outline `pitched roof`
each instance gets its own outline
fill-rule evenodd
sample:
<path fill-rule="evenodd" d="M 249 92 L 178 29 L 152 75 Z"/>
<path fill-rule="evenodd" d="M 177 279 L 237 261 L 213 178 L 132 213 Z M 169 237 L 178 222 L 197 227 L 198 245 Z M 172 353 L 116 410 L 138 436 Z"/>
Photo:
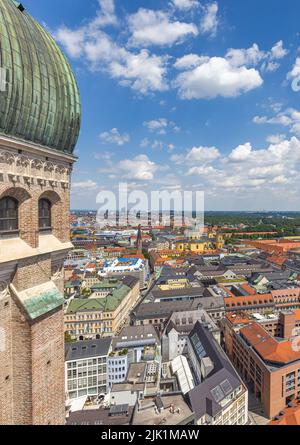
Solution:
<path fill-rule="evenodd" d="M 65 345 L 65 361 L 71 361 L 88 358 L 88 357 L 92 357 L 107 356 L 110 348 L 112 339 L 110 338 L 103 338 L 99 339 L 77 342 L 67 343 Z"/>
<path fill-rule="evenodd" d="M 192 338 L 197 335 L 206 357 L 208 357 L 213 365 L 212 369 L 206 378 L 192 390 L 188 394 L 191 405 L 197 419 L 201 418 L 206 413 L 213 417 L 223 409 L 219 403 L 233 391 L 241 386 L 242 382 L 230 361 L 220 346 L 216 341 L 210 331 L 198 321 L 189 336 L 190 341 L 195 354 L 199 361 L 201 360 L 198 353 Z M 222 397 L 217 399 L 214 391 L 218 389 Z M 223 391 L 222 387 L 226 381 L 227 393 Z"/>
<path fill-rule="evenodd" d="M 284 410 L 281 415 L 276 416 L 272 421 L 270 421 L 268 425 L 274 426 L 276 425 L 280 425 L 282 426 L 287 425 L 291 426 L 300 425 L 300 400 L 295 400 L 297 401 L 292 402 L 291 405 Z"/>

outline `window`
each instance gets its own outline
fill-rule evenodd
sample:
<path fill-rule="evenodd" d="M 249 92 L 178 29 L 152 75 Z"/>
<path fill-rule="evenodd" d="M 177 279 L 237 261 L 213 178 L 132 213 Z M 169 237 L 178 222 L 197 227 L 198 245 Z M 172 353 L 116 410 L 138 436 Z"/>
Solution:
<path fill-rule="evenodd" d="M 51 204 L 49 200 L 45 199 L 41 199 L 39 202 L 39 228 L 42 229 L 47 229 L 51 228 Z"/>
<path fill-rule="evenodd" d="M 6 197 L 0 200 L 0 231 L 4 232 L 17 231 L 18 229 L 18 202 L 14 198 Z"/>

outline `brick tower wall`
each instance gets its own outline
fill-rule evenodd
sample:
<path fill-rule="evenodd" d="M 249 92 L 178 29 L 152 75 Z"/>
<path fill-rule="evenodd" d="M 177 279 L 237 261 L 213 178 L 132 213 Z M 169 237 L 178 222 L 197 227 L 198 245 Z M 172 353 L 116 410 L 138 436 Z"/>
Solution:
<path fill-rule="evenodd" d="M 63 263 L 65 248 L 60 252 L 41 254 L 35 249 L 39 246 L 38 203 L 41 198 L 48 198 L 52 205 L 52 233 L 60 243 L 67 243 L 70 239 L 69 212 L 70 201 L 69 190 L 73 158 L 62 154 L 52 154 L 30 146 L 22 145 L 22 153 L 19 147 L 14 147 L 15 141 L 4 147 L 0 136 L 0 199 L 7 196 L 17 199 L 19 204 L 19 236 L 30 248 L 34 249 L 32 256 L 5 262 L 5 253 L 1 247 L 2 236 L 0 236 L 0 406 L 0 424 L 41 425 L 65 423 L 64 354 L 64 341 L 63 310 L 62 306 L 38 319 L 30 320 L 18 298 L 10 289 L 11 283 L 18 293 L 50 281 L 54 282 L 60 291 L 63 291 Z"/>

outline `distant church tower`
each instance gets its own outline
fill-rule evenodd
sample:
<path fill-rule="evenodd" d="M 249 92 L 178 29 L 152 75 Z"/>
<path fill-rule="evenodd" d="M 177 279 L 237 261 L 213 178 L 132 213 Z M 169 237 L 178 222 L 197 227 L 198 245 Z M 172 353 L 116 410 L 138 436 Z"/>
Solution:
<path fill-rule="evenodd" d="M 0 0 L 0 72 L 2 77 L 0 92 L 0 424 L 36 425 L 65 424 L 64 351 L 64 331 L 63 308 L 64 302 L 63 263 L 66 256 L 71 249 L 69 213 L 70 203 L 70 176 L 75 158 L 72 154 L 77 141 L 80 127 L 80 100 L 77 85 L 69 65 L 51 36 L 29 15 L 17 0 Z"/>
<path fill-rule="evenodd" d="M 136 244 L 137 253 L 140 254 L 142 254 L 143 247 L 142 232 L 141 225 L 139 225 L 138 230 Z"/>

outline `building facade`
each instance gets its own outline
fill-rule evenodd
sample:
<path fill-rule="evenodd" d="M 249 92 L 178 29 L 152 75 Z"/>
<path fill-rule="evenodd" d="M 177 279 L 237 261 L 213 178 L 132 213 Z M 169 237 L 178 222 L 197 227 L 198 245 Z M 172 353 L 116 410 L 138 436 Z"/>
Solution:
<path fill-rule="evenodd" d="M 107 391 L 110 392 L 114 384 L 125 382 L 129 364 L 128 355 L 128 350 L 123 351 L 115 352 L 110 354 L 108 358 L 107 365 Z"/>
<path fill-rule="evenodd" d="M 66 399 L 70 399 L 79 398 L 85 396 L 96 396 L 106 393 L 107 381 L 107 358 L 110 352 L 111 346 L 111 338 L 104 339 L 69 343 L 65 345 L 65 375 Z"/>
<path fill-rule="evenodd" d="M 65 331 L 74 339 L 80 340 L 112 336 L 117 333 L 121 326 L 126 320 L 139 297 L 140 294 L 138 278 L 126 276 L 123 280 L 118 282 L 118 286 L 105 296 L 95 298 L 91 297 L 72 300 L 66 310 L 64 319 L 65 323 Z"/>
<path fill-rule="evenodd" d="M 298 336 L 299 328 L 298 315 L 292 313 L 280 314 L 277 324 L 281 329 L 275 330 L 275 334 L 280 334 L 281 338 L 273 336 L 274 331 L 271 327 L 271 323 L 265 321 L 259 322 L 245 318 L 232 322 L 228 319 L 224 322 L 227 326 L 224 337 L 225 347 L 228 354 L 236 367 L 244 377 L 246 381 L 252 389 L 256 397 L 261 403 L 267 417 L 271 419 L 275 417 L 290 404 L 300 397 L 300 357 Z"/>
<path fill-rule="evenodd" d="M 0 0 L 0 67 L 5 74 L 4 88 L 0 90 L 0 363 L 0 424 L 65 424 L 65 414 L 63 308 L 63 260 L 72 247 L 69 237 L 70 176 L 75 158 L 72 154 L 78 137 L 80 124 L 80 101 L 77 85 L 68 63 L 52 38 L 26 11 L 18 1 Z"/>
<path fill-rule="evenodd" d="M 188 394 L 189 401 L 195 416 L 195 420 L 198 425 L 245 425 L 248 421 L 248 392 L 246 387 L 228 358 L 209 330 L 198 321 L 188 337 L 188 354 L 189 362 L 195 377 L 195 387 Z"/>

